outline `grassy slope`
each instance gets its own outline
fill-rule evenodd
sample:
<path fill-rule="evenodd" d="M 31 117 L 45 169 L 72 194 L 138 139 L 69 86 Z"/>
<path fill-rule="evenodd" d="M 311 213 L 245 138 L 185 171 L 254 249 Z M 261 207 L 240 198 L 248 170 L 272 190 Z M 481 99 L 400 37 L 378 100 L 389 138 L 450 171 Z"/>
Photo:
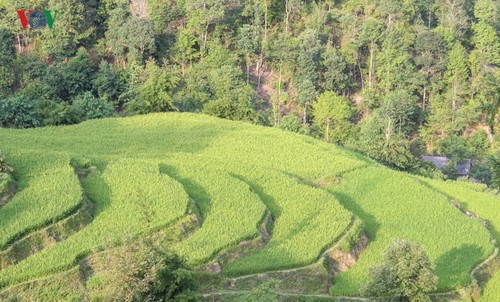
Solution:
<path fill-rule="evenodd" d="M 179 249 L 182 253 L 195 259 L 202 259 L 227 245 L 254 234 L 264 205 L 272 212 L 275 222 L 270 243 L 260 251 L 246 256 L 223 270 L 235 275 L 261 270 L 270 270 L 307 264 L 315 260 L 324 248 L 343 232 L 352 217 L 339 203 L 352 213 L 362 218 L 367 227 L 372 242 L 358 264 L 338 279 L 334 291 L 356 295 L 360 285 L 366 278 L 366 268 L 380 260 L 381 253 L 389 241 L 396 238 L 411 239 L 422 243 L 436 263 L 442 289 L 466 283 L 468 271 L 491 251 L 487 233 L 477 222 L 467 218 L 447 203 L 445 196 L 417 182 L 405 174 L 391 171 L 365 158 L 311 138 L 282 131 L 192 114 L 156 114 L 123 119 L 110 119 L 93 121 L 74 126 L 24 130 L 0 129 L 0 148 L 5 150 L 7 158 L 19 150 L 35 150 L 43 152 L 64 152 L 75 158 L 87 158 L 105 168 L 101 177 L 109 173 L 107 167 L 115 158 L 127 158 L 144 163 L 122 172 L 140 180 L 142 167 L 150 165 L 180 182 L 186 191 L 199 205 L 205 220 L 200 230 L 194 233 L 192 243 L 182 243 Z M 70 243 L 64 243 L 30 258 L 9 270 L 0 273 L 0 280 L 19 280 L 62 268 L 58 260 L 40 265 L 42 257 L 54 257 Z M 226 210 L 222 204 L 235 202 L 235 198 L 248 204 L 240 210 L 245 225 L 237 232 L 223 230 L 233 226 L 238 213 L 230 207 Z M 344 174 L 342 183 L 326 191 L 306 185 L 297 179 L 309 181 L 333 179 Z M 105 228 L 114 221 L 110 205 L 96 220 Z M 198 246 L 209 236 L 215 237 L 223 232 L 227 239 L 211 242 L 206 251 L 200 252 Z M 86 189 L 97 201 L 105 194 L 89 184 Z M 112 206 L 117 199 L 126 204 L 128 196 L 124 195 L 107 201 Z M 226 192 L 228 183 L 233 183 L 239 189 Z M 29 269 L 30 265 L 44 267 L 38 271 Z M 465 250 L 466 259 L 457 259 L 461 254 Z M 117 184 L 116 191 L 123 189 L 124 184 Z"/>
<path fill-rule="evenodd" d="M 381 256 L 388 244 L 395 239 L 407 239 L 421 243 L 428 254 L 436 265 L 436 273 L 439 277 L 439 288 L 444 289 L 456 287 L 470 281 L 467 268 L 471 268 L 492 251 L 489 243 L 489 236 L 479 221 L 472 220 L 453 208 L 445 196 L 425 186 L 406 174 L 385 169 L 369 168 L 345 175 L 345 183 L 331 189 L 332 193 L 340 199 L 346 207 L 350 209 L 365 222 L 368 236 L 372 241 L 355 266 L 345 273 L 340 274 L 332 290 L 333 294 L 349 294 L 356 291 L 367 279 L 366 272 L 371 264 L 381 262 Z"/>
<path fill-rule="evenodd" d="M 481 186 L 476 186 L 468 184 L 469 189 L 463 184 L 456 182 L 445 182 L 420 178 L 422 182 L 439 191 L 445 194 L 451 199 L 459 201 L 462 207 L 467 210 L 471 211 L 489 222 L 490 228 L 497 243 L 500 243 L 500 201 L 498 197 L 487 193 L 481 192 Z M 484 291 L 484 296 L 481 301 L 490 302 L 498 300 L 500 296 L 500 272 L 497 272 L 495 276 L 489 281 Z"/>
<path fill-rule="evenodd" d="M 65 241 L 42 251 L 13 266 L 6 269 L 0 274 L 0 284 L 12 284 L 71 267 L 80 257 L 94 248 L 112 243 L 118 240 L 139 234 L 149 229 L 161 226 L 180 217 L 187 210 L 188 198 L 181 185 L 165 175 L 159 174 L 158 168 L 146 162 L 138 162 L 120 159 L 110 161 L 102 173 L 96 173 L 87 177 L 83 184 L 88 196 L 96 205 L 94 221 L 80 232 L 70 237 Z"/>
<path fill-rule="evenodd" d="M 5 205 L 0 212 L 0 249 L 5 248 L 10 241 L 31 230 L 60 219 L 79 205 L 82 200 L 82 192 L 77 177 L 69 163 L 69 157 L 65 154 L 50 155 L 36 152 L 18 152 L 9 155 L 9 160 L 16 169 L 15 177 L 19 180 L 18 192 L 10 202 Z M 26 160 L 28 157 L 34 161 Z"/>

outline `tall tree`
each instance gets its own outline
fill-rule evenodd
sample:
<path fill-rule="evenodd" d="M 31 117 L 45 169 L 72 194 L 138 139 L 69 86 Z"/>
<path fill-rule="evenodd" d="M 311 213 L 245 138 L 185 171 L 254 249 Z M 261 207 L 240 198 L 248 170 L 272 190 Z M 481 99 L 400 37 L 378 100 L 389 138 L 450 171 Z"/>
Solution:
<path fill-rule="evenodd" d="M 415 51 L 416 55 L 414 59 L 415 62 L 423 79 L 422 102 L 422 110 L 425 111 L 432 91 L 436 89 L 442 79 L 446 66 L 446 42 L 441 36 L 432 31 L 425 31 L 420 34 L 417 37 L 415 45 Z"/>
<path fill-rule="evenodd" d="M 469 75 L 469 69 L 467 63 L 467 54 L 465 49 L 460 42 L 456 42 L 453 46 L 448 55 L 448 64 L 446 74 L 446 78 L 449 85 L 448 92 L 448 96 L 451 102 L 451 108 L 455 113 L 460 106 L 460 105 L 464 103 L 468 94 L 467 83 Z"/>
<path fill-rule="evenodd" d="M 466 0 L 445 0 L 441 1 L 436 1 L 438 7 L 437 12 L 437 16 L 439 20 L 439 26 L 438 30 L 442 33 L 449 43 L 451 43 L 455 40 L 462 40 L 466 37 L 465 35 L 470 27 L 470 21 L 467 12 L 466 4 Z"/>
<path fill-rule="evenodd" d="M 16 54 L 13 42 L 13 36 L 8 29 L 0 29 L 0 98 L 5 97 L 11 93 L 14 84 L 15 78 L 14 62 Z"/>
<path fill-rule="evenodd" d="M 178 83 L 178 78 L 175 74 L 164 68 L 161 68 L 156 65 L 155 61 L 149 60 L 146 65 L 146 79 L 144 83 L 138 87 L 137 98 L 126 105 L 129 112 L 136 113 L 146 113 L 155 112 L 174 111 L 178 109 L 174 106 L 173 96 L 173 91 Z"/>
<path fill-rule="evenodd" d="M 296 72 L 294 85 L 297 89 L 296 103 L 303 108 L 302 117 L 303 123 L 307 123 L 307 109 L 317 97 L 317 88 L 319 76 L 319 59 L 321 47 L 320 42 L 318 39 L 317 33 L 307 28 L 298 38 L 296 65 Z"/>
<path fill-rule="evenodd" d="M 225 0 L 186 0 L 185 4 L 188 21 L 188 27 L 196 31 L 199 35 L 200 45 L 202 46 L 202 50 L 204 50 L 206 46 L 210 27 L 223 19 L 225 14 Z"/>
<path fill-rule="evenodd" d="M 321 94 L 313 105 L 314 119 L 315 123 L 320 127 L 326 141 L 336 142 L 336 143 L 345 141 L 349 134 L 350 125 L 349 120 L 352 115 L 352 110 L 350 101 L 345 98 L 338 95 L 331 91 L 326 91 Z"/>
<path fill-rule="evenodd" d="M 415 84 L 417 75 L 415 71 L 415 66 L 411 59 L 411 55 L 409 52 L 413 39 L 410 33 L 404 29 L 404 23 L 399 23 L 398 25 L 394 25 L 386 31 L 381 51 L 377 57 L 378 65 L 377 74 L 380 84 L 380 90 L 385 93 L 388 93 L 393 90 L 405 88 L 405 90 L 413 92 L 417 88 Z"/>

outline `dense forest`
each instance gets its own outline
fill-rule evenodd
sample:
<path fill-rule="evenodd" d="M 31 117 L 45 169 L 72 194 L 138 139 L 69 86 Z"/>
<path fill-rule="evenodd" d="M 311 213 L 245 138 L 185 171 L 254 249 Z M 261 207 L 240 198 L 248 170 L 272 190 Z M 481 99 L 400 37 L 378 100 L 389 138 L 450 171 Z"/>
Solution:
<path fill-rule="evenodd" d="M 228 119 L 245 121 L 311 135 L 361 152 L 393 168 L 438 178 L 457 178 L 455 165 L 471 157 L 474 163 L 471 178 L 500 188 L 500 129 L 500 2 L 492 0 L 361 0 L 327 1 L 275 0 L 90 0 L 40 0 L 24 1 L 2 0 L 0 4 L 0 126 L 20 128 L 72 124 L 89 119 L 170 111 L 200 112 Z M 53 23 L 45 28 L 23 27 L 18 10 L 52 11 Z M 424 154 L 446 156 L 452 160 L 443 173 L 419 158 Z"/>

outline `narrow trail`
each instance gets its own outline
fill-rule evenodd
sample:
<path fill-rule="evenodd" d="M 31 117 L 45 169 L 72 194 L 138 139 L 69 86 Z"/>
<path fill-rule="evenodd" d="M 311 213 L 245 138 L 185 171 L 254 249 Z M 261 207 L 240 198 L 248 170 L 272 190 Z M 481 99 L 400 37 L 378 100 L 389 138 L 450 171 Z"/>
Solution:
<path fill-rule="evenodd" d="M 299 294 L 276 291 L 272 290 L 271 292 L 280 296 L 288 297 L 307 298 L 319 298 L 324 300 L 339 301 L 339 300 L 343 301 L 347 300 L 352 301 L 361 301 L 359 302 L 368 301 L 377 301 L 377 297 L 366 297 L 344 296 L 334 296 L 318 294 Z M 249 290 L 238 290 L 234 291 L 222 291 L 214 293 L 202 294 L 202 298 L 208 298 L 217 296 L 234 295 L 241 295 L 250 294 L 253 292 Z M 450 292 L 436 293 L 431 294 L 428 296 L 435 297 L 458 296 L 457 291 L 448 291 Z"/>

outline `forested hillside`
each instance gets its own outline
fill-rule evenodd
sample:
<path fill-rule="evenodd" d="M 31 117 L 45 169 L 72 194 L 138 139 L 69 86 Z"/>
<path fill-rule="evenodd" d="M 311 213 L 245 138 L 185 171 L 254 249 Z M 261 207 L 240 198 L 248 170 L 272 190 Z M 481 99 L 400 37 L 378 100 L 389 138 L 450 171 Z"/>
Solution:
<path fill-rule="evenodd" d="M 467 158 L 475 159 L 471 177 L 496 187 L 500 186 L 500 155 L 498 146 L 500 123 L 500 41 L 499 2 L 492 0 L 358 0 L 336 1 L 262 0 L 103 0 L 99 1 L 53 0 L 22 1 L 4 0 L 0 2 L 0 126 L 20 128 L 77 123 L 89 119 L 167 111 L 202 112 L 227 119 L 247 121 L 308 134 L 360 151 L 389 166 L 429 176 L 455 178 L 454 166 Z M 42 28 L 30 25 L 23 29 L 22 16 L 31 17 L 25 10 L 50 10 L 53 22 Z M 444 175 L 419 159 L 424 154 L 443 155 L 453 160 Z"/>

